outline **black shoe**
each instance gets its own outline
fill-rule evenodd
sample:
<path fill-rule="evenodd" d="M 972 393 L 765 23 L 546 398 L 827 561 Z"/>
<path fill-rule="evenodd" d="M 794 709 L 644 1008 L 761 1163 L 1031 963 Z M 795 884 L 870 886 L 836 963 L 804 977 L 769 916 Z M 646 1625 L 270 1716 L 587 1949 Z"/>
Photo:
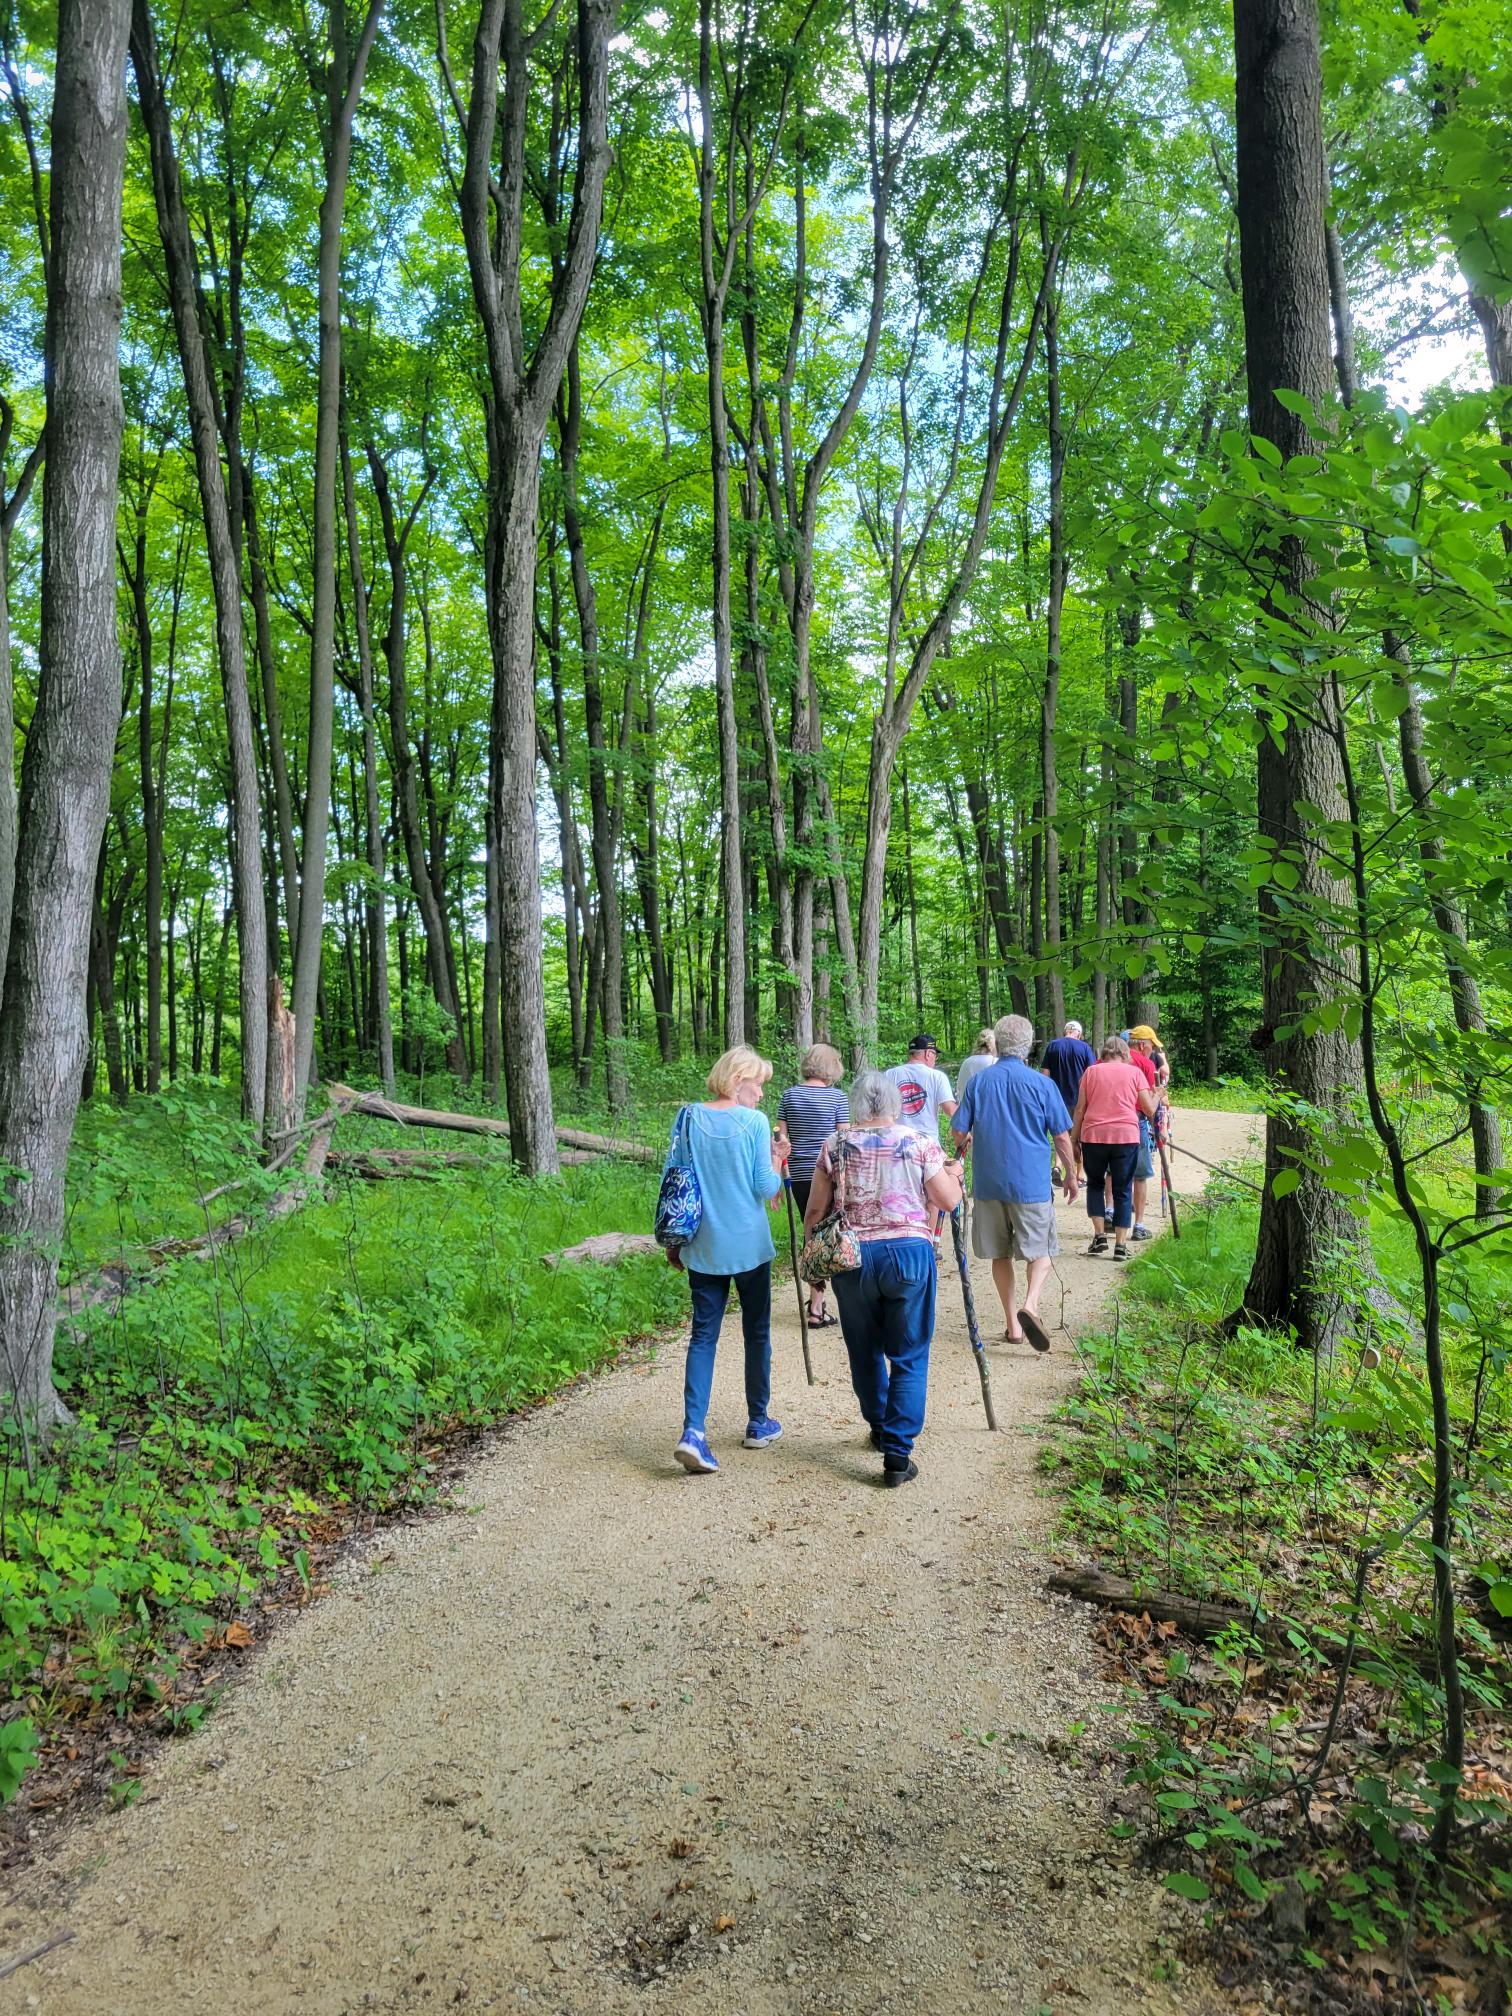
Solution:
<path fill-rule="evenodd" d="M 1099 1233 L 1092 1238 L 1087 1249 L 1088 1256 L 1099 1256 L 1107 1251 L 1109 1242 L 1106 1235 Z"/>
<path fill-rule="evenodd" d="M 1122 1262 L 1128 1259 L 1129 1251 L 1128 1246 L 1121 1242 L 1116 1242 L 1113 1249 L 1113 1259 L 1117 1262 Z"/>
<path fill-rule="evenodd" d="M 878 1427 L 871 1427 L 869 1435 L 869 1440 L 872 1447 L 880 1452 L 882 1448 L 882 1430 Z"/>
<path fill-rule="evenodd" d="M 918 1466 L 910 1460 L 901 1468 L 885 1467 L 880 1480 L 884 1488 L 896 1488 L 918 1477 Z"/>

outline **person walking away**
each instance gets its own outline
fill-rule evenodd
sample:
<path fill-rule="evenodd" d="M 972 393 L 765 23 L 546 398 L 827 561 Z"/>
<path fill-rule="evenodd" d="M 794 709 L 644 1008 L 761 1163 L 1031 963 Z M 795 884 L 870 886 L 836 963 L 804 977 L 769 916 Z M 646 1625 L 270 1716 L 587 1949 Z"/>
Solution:
<path fill-rule="evenodd" d="M 901 1120 L 901 1094 L 891 1072 L 863 1071 L 854 1080 L 850 1101 L 851 1125 L 830 1135 L 815 1164 L 804 1228 L 811 1233 L 838 1197 L 860 1253 L 860 1266 L 832 1277 L 854 1388 L 874 1446 L 883 1454 L 882 1485 L 897 1488 L 919 1475 L 911 1453 L 924 1425 L 930 1343 L 933 1335 L 937 1275 L 932 1223 L 936 1213 L 952 1210 L 961 1199 L 960 1163 L 947 1160 L 940 1144 Z"/>
<path fill-rule="evenodd" d="M 900 1097 L 900 1122 L 939 1143 L 939 1115 L 952 1116 L 958 1106 L 948 1075 L 937 1068 L 937 1046 L 934 1038 L 926 1033 L 918 1033 L 910 1041 L 907 1061 L 885 1073 L 898 1088 Z"/>
<path fill-rule="evenodd" d="M 989 1068 L 996 1058 L 996 1043 L 993 1028 L 983 1028 L 979 1033 L 975 1049 L 963 1060 L 956 1084 L 957 1095 L 961 1097 L 972 1078 L 982 1070 Z"/>
<path fill-rule="evenodd" d="M 1082 1075 L 1096 1060 L 1095 1052 L 1084 1039 L 1083 1026 L 1079 1021 L 1071 1020 L 1064 1025 L 1063 1034 L 1046 1045 L 1040 1061 L 1040 1069 L 1055 1083 L 1068 1113 L 1074 1112 Z"/>
<path fill-rule="evenodd" d="M 1128 1256 L 1133 1210 L 1132 1194 L 1141 1141 L 1141 1122 L 1155 1114 L 1155 1094 L 1132 1061 L 1127 1046 L 1121 1037 L 1109 1037 L 1103 1044 L 1099 1060 L 1083 1074 L 1071 1130 L 1072 1144 L 1086 1177 L 1088 1214 L 1094 1228 L 1088 1255 L 1101 1255 L 1107 1251 L 1110 1230 L 1114 1240 L 1113 1259 L 1124 1262 Z M 1105 1185 L 1111 1187 L 1112 1205 L 1106 1202 Z"/>
<path fill-rule="evenodd" d="M 789 1143 L 774 1137 L 766 1117 L 757 1110 L 774 1067 L 748 1046 L 727 1049 L 707 1075 L 708 1101 L 684 1108 L 687 1144 L 703 1202 L 697 1234 L 684 1246 L 668 1253 L 670 1263 L 687 1271 L 693 1310 L 685 1376 L 683 1429 L 673 1455 L 689 1473 L 712 1473 L 719 1469 L 705 1434 L 717 1345 L 732 1283 L 740 1305 L 744 1343 L 747 1424 L 742 1445 L 752 1450 L 767 1447 L 782 1435 L 782 1426 L 769 1415 L 771 1271 L 775 1248 L 765 1206 L 780 1195 Z"/>
<path fill-rule="evenodd" d="M 1144 1220 L 1150 1182 L 1154 1175 L 1153 1124 L 1157 1116 L 1153 1112 L 1148 1119 L 1141 1117 L 1140 1151 L 1136 1166 L 1133 1195 L 1134 1222 L 1131 1237 L 1136 1242 L 1147 1241 L 1153 1237 Z M 1154 1029 L 1147 1025 L 1135 1025 L 1127 1034 L 1130 1061 L 1146 1078 L 1150 1090 L 1156 1095 L 1157 1109 L 1162 1097 L 1161 1073 L 1153 1054 L 1157 1046 Z"/>
<path fill-rule="evenodd" d="M 1055 1082 L 1026 1063 L 1035 1033 L 1027 1018 L 1011 1014 L 996 1023 L 997 1062 L 971 1082 L 952 1120 L 953 1133 L 972 1153 L 972 1249 L 977 1256 L 991 1260 L 993 1277 L 1004 1311 L 1008 1341 L 1028 1340 L 1037 1352 L 1050 1349 L 1050 1337 L 1036 1311 L 1039 1297 L 1059 1247 L 1053 1198 L 1051 1140 L 1062 1167 L 1068 1204 L 1078 1193 L 1069 1116 Z M 1022 1303 L 1017 1300 L 1016 1260 L 1026 1268 Z"/>
<path fill-rule="evenodd" d="M 839 1088 L 844 1066 L 838 1051 L 820 1042 L 807 1050 L 800 1062 L 801 1083 L 784 1091 L 779 1106 L 779 1123 L 792 1143 L 787 1175 L 800 1220 L 806 1215 L 815 1162 L 825 1141 L 848 1117 L 848 1104 Z M 834 1327 L 837 1319 L 826 1312 L 823 1287 L 809 1288 L 808 1324 L 810 1329 Z"/>

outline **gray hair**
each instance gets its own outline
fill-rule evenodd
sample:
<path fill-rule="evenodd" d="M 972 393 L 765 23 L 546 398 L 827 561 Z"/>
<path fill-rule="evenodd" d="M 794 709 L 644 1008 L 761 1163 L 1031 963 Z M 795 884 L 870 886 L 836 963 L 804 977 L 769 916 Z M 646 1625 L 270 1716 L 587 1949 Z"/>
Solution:
<path fill-rule="evenodd" d="M 1079 1038 L 1083 1035 L 1083 1026 L 1078 1020 L 1069 1020 L 1064 1026 L 1064 1036 Z"/>
<path fill-rule="evenodd" d="M 1022 1015 L 1010 1014 L 997 1021 L 994 1031 L 999 1058 L 1026 1059 L 1034 1040 L 1034 1029 L 1029 1020 Z"/>
<path fill-rule="evenodd" d="M 859 1072 L 854 1078 L 850 1095 L 850 1110 L 852 1122 L 856 1124 L 892 1124 L 898 1120 L 901 1110 L 901 1096 L 898 1086 L 885 1072 L 870 1069 Z"/>

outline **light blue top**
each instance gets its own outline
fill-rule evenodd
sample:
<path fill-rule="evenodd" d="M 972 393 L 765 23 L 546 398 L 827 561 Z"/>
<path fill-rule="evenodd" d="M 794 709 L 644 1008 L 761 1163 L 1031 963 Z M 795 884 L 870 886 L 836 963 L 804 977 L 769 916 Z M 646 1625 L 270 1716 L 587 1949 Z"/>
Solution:
<path fill-rule="evenodd" d="M 1068 1132 L 1072 1121 L 1054 1081 L 1011 1056 L 1000 1060 L 971 1080 L 950 1123 L 957 1137 L 972 1137 L 972 1188 L 975 1199 L 1017 1202 L 1046 1202 L 1052 1198 L 1050 1137 Z"/>
<path fill-rule="evenodd" d="M 776 1253 L 765 1201 L 780 1192 L 781 1180 L 771 1165 L 771 1127 L 764 1114 L 746 1107 L 712 1110 L 699 1103 L 688 1107 L 688 1141 L 702 1196 L 702 1219 L 696 1236 L 679 1251 L 684 1267 L 703 1273 L 732 1276 L 771 1261 Z"/>

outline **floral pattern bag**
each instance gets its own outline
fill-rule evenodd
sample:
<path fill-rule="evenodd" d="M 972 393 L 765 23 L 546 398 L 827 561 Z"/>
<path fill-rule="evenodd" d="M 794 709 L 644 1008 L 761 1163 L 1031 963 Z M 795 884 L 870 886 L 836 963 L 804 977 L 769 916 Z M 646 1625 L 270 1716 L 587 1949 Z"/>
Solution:
<path fill-rule="evenodd" d="M 811 1286 L 823 1286 L 836 1274 L 856 1270 L 861 1264 L 859 1241 L 845 1219 L 845 1158 L 842 1152 L 835 1155 L 835 1187 L 832 1207 L 806 1236 L 798 1264 L 800 1277 Z M 837 1144 L 848 1129 L 843 1127 L 836 1130 Z"/>
<path fill-rule="evenodd" d="M 688 1136 L 688 1106 L 679 1109 L 675 1122 L 667 1160 L 662 1174 L 653 1227 L 654 1238 L 661 1247 L 674 1251 L 690 1243 L 699 1230 L 703 1213 L 702 1194 Z"/>

